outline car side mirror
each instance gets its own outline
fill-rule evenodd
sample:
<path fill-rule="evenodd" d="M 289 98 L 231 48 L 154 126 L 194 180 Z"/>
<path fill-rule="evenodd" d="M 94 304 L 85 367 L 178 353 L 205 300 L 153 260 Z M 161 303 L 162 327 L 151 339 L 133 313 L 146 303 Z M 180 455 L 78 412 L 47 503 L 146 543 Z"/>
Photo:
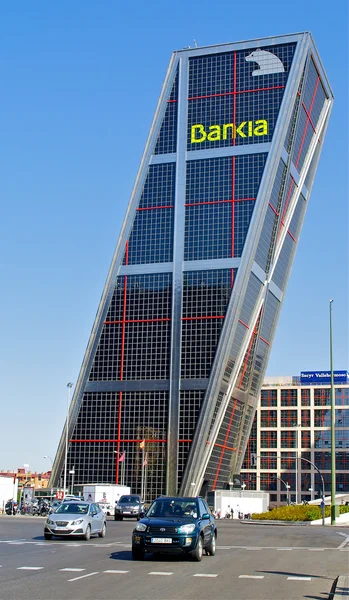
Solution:
<path fill-rule="evenodd" d="M 203 519 L 201 520 L 205 520 L 210 519 L 210 515 L 208 513 L 204 513 L 201 518 Z"/>
<path fill-rule="evenodd" d="M 97 515 L 97 511 L 92 511 L 91 515 L 93 516 Z"/>

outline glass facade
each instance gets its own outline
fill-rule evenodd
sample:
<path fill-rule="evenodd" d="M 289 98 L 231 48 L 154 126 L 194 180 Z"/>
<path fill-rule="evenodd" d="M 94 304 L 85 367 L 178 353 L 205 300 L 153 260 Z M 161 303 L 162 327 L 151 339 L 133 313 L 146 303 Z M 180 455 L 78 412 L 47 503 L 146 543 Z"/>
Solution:
<path fill-rule="evenodd" d="M 98 310 L 70 407 L 68 471 L 74 466 L 76 483 L 124 483 L 149 500 L 159 493 L 193 495 L 226 486 L 232 476 L 240 470 L 246 447 L 253 458 L 254 415 L 312 183 L 304 184 L 310 164 L 314 165 L 323 142 L 325 125 L 332 103 L 332 94 L 309 33 L 216 46 L 181 50 L 173 54 Z M 282 398 L 283 414 L 266 410 L 262 419 L 263 448 L 294 448 L 298 441 L 292 429 L 298 418 L 291 393 Z M 52 485 L 57 485 L 64 469 L 64 431 L 53 466 Z M 261 397 L 266 409 L 275 406 L 276 396 L 267 394 Z M 304 449 L 308 447 L 307 436 L 301 438 Z M 305 412 L 301 423 L 309 423 Z M 327 405 L 319 398 L 319 408 Z"/>

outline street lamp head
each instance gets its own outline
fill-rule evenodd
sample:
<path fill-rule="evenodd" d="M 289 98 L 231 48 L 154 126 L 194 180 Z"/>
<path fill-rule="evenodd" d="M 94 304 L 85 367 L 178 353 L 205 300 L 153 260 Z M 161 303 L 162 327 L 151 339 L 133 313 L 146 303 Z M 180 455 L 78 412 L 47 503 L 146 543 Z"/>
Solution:
<path fill-rule="evenodd" d="M 329 300 L 330 304 L 333 302 L 333 299 L 331 299 Z"/>
<path fill-rule="evenodd" d="M 67 385 L 68 388 L 72 388 L 73 384 L 74 383 L 69 382 Z"/>

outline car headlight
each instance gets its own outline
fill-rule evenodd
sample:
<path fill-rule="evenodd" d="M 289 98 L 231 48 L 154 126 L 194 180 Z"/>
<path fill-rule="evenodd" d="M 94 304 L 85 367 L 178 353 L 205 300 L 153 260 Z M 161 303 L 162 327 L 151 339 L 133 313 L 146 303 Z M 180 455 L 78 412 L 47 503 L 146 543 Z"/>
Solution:
<path fill-rule="evenodd" d="M 147 527 L 148 526 L 143 523 L 138 523 L 135 529 L 137 531 L 144 531 L 142 532 L 146 531 Z"/>
<path fill-rule="evenodd" d="M 49 519 L 47 519 L 46 522 L 46 524 L 50 525 L 54 525 L 55 523 L 55 522 Z"/>
<path fill-rule="evenodd" d="M 195 524 L 191 523 L 193 524 L 187 524 L 183 525 L 178 528 L 178 533 L 183 533 L 187 534 L 192 533 L 195 529 Z"/>
<path fill-rule="evenodd" d="M 71 522 L 71 525 L 78 525 L 84 522 L 84 520 L 82 519 L 78 519 L 76 520 Z"/>

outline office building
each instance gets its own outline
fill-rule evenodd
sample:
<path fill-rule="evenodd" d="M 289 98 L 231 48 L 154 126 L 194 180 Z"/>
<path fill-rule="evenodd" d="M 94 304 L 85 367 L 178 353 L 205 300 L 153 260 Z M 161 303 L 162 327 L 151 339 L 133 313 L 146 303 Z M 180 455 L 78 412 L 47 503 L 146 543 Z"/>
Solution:
<path fill-rule="evenodd" d="M 76 483 L 123 481 L 148 499 L 162 493 L 192 495 L 226 486 L 234 473 L 239 473 L 248 440 L 280 310 L 295 253 L 333 101 L 332 93 L 310 33 L 289 35 L 199 48 L 188 48 L 173 52 L 145 149 L 73 395 L 68 422 L 68 470 L 74 470 Z M 52 483 L 57 484 L 62 476 L 65 457 L 65 434 L 64 430 L 53 466 Z"/>

